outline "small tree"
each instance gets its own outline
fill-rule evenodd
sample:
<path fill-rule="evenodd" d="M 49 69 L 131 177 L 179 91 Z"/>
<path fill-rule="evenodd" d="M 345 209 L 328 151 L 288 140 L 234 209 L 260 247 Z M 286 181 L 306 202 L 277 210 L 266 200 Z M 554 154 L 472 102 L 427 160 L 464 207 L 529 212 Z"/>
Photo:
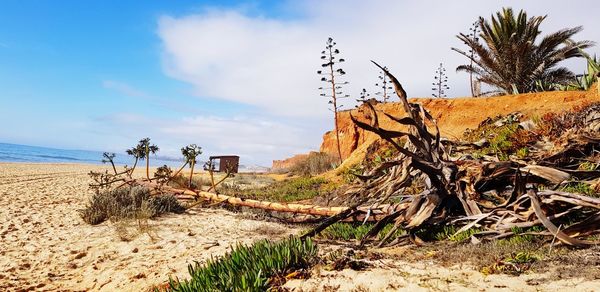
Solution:
<path fill-rule="evenodd" d="M 393 96 L 395 93 L 384 71 L 380 71 L 380 75 L 378 77 L 380 81 L 380 82 L 376 83 L 375 86 L 381 88 L 381 91 L 376 92 L 375 95 L 383 97 L 382 98 L 382 103 L 386 103 L 392 94 Z M 387 67 L 384 67 L 385 70 L 387 70 Z"/>
<path fill-rule="evenodd" d="M 146 162 L 146 175 L 148 180 L 150 180 L 149 173 L 149 166 L 150 154 L 156 154 L 159 150 L 158 146 L 154 145 L 155 144 L 150 144 L 150 138 L 145 138 L 141 140 L 140 139 L 140 144 L 138 146 L 145 150 L 144 151 Z"/>
<path fill-rule="evenodd" d="M 435 97 L 446 97 L 446 93 L 445 91 L 449 89 L 449 86 L 447 85 L 448 79 L 447 80 L 446 69 L 443 67 L 443 63 L 440 63 L 438 68 L 435 73 L 435 77 L 434 75 L 435 82 L 431 84 L 435 87 L 432 87 L 433 93 L 432 95 Z"/>
<path fill-rule="evenodd" d="M 136 167 L 139 160 L 146 160 L 146 176 L 148 180 L 150 180 L 149 175 L 149 155 L 158 152 L 159 148 L 155 145 L 150 145 L 150 138 L 145 138 L 140 140 L 136 146 L 126 150 L 126 154 L 134 156 L 135 160 L 133 167 L 129 171 L 129 176 L 131 176 Z"/>
<path fill-rule="evenodd" d="M 192 183 L 193 173 L 195 165 L 197 162 L 197 158 L 201 153 L 202 155 L 201 147 L 200 147 L 195 144 L 191 144 L 181 149 L 182 155 L 183 155 L 186 162 L 186 164 L 190 164 L 190 175 L 189 179 L 188 186 L 190 189 L 192 187 Z"/>
<path fill-rule="evenodd" d="M 325 62 L 320 65 L 326 70 L 320 70 L 316 72 L 321 76 L 321 81 L 329 85 L 327 86 L 318 88 L 324 92 L 319 95 L 330 99 L 328 103 L 333 107 L 330 109 L 334 114 L 334 122 L 338 155 L 340 163 L 342 162 L 342 158 L 339 135 L 338 112 L 341 108 L 341 106 L 338 99 L 350 97 L 347 95 L 343 95 L 341 90 L 343 85 L 348 84 L 348 82 L 341 82 L 338 78 L 346 74 L 346 73 L 343 69 L 339 68 L 339 63 L 345 62 L 345 59 L 337 57 L 341 52 L 335 47 L 336 44 L 331 37 L 327 39 L 325 50 L 321 52 L 321 59 Z"/>
<path fill-rule="evenodd" d="M 145 149 L 143 145 L 142 144 L 142 139 L 137 145 L 131 148 L 126 150 L 126 154 L 133 156 L 135 159 L 133 166 L 129 171 L 129 175 L 130 177 L 133 173 L 136 167 L 139 160 L 143 160 L 146 156 Z"/>
<path fill-rule="evenodd" d="M 103 163 L 110 163 L 114 172 L 114 174 L 117 174 L 117 171 L 115 166 L 114 159 L 116 155 L 115 153 L 104 152 L 103 155 L 103 159 L 100 161 Z"/>

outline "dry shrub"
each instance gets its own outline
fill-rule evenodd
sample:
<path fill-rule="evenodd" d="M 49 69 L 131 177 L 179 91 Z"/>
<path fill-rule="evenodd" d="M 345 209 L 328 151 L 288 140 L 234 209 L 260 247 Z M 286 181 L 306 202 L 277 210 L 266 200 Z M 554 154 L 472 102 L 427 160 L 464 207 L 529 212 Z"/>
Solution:
<path fill-rule="evenodd" d="M 118 221 L 123 219 L 142 218 L 151 218 L 167 212 L 180 213 L 186 210 L 177 200 L 173 195 L 160 195 L 152 196 L 147 188 L 137 186 L 126 188 L 126 187 L 98 192 L 93 196 L 85 209 L 80 210 L 80 214 L 84 221 L 92 225 L 99 224 L 109 219 L 114 221 Z"/>
<path fill-rule="evenodd" d="M 197 176 L 193 178 L 192 183 L 194 187 L 195 185 L 195 189 L 200 189 L 200 187 L 205 186 L 212 186 L 212 183 L 209 177 L 201 176 Z"/>
<path fill-rule="evenodd" d="M 448 245 L 448 242 L 442 241 L 434 243 L 424 246 L 407 249 L 400 255 L 402 259 L 415 262 L 427 260 L 432 260 L 441 265 L 447 267 L 451 267 L 457 265 L 468 265 L 473 267 L 485 274 L 499 273 L 510 274 L 519 274 L 530 269 L 536 271 L 538 267 L 542 266 L 547 257 L 549 256 L 547 246 L 543 240 L 538 238 L 518 238 L 514 239 L 509 239 L 485 242 L 475 245 L 467 242 Z"/>
<path fill-rule="evenodd" d="M 181 174 L 178 174 L 170 179 L 168 185 L 177 188 L 182 188 L 180 187 L 188 188 L 189 186 L 189 176 L 185 176 Z M 192 180 L 191 187 L 193 189 L 198 189 L 202 185 L 202 181 L 198 181 L 196 177 Z M 210 185 L 210 182 L 207 184 Z"/>
<path fill-rule="evenodd" d="M 335 168 L 338 161 L 335 157 L 327 153 L 323 152 L 311 152 L 307 157 L 299 161 L 294 165 L 290 168 L 290 172 L 299 175 L 306 176 L 313 175 L 317 175 L 325 172 Z"/>
<path fill-rule="evenodd" d="M 114 227 L 117 235 L 121 241 L 129 242 L 136 238 L 141 232 L 141 231 L 135 228 L 132 228 L 131 224 L 128 219 L 124 221 L 119 221 L 115 223 Z"/>
<path fill-rule="evenodd" d="M 127 242 L 132 240 L 141 234 L 148 234 L 151 239 L 155 238 L 149 219 L 151 219 L 155 213 L 153 206 L 148 201 L 144 201 L 140 207 L 140 209 L 136 211 L 134 218 L 123 218 L 120 220 L 115 222 L 114 226 L 117 234 L 121 240 Z"/>
<path fill-rule="evenodd" d="M 573 129 L 579 129 L 585 127 L 588 116 L 592 113 L 600 111 L 600 103 L 587 103 L 573 108 L 572 110 L 559 113 L 547 113 L 537 120 L 537 129 L 535 130 L 536 134 L 554 139 L 558 138 L 563 135 L 567 131 Z"/>

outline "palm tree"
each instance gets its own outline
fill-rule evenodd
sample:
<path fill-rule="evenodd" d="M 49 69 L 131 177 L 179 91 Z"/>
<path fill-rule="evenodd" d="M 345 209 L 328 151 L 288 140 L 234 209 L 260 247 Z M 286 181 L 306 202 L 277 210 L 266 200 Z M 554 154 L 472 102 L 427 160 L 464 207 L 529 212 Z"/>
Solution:
<path fill-rule="evenodd" d="M 574 74 L 566 68 L 556 66 L 563 60 L 575 57 L 582 57 L 580 50 L 592 46 L 593 42 L 587 41 L 573 42 L 571 37 L 582 30 L 581 26 L 573 28 L 559 30 L 544 37 L 538 42 L 538 37 L 541 33 L 539 26 L 547 16 L 539 16 L 528 18 L 526 13 L 522 9 L 515 18 L 512 8 L 504 8 L 501 12 L 497 12 L 496 17 L 492 15 L 490 21 L 479 17 L 480 37 L 481 43 L 474 38 L 462 33 L 456 37 L 466 44 L 476 55 L 455 48 L 451 49 L 468 58 L 472 64 L 458 66 L 456 71 L 464 71 L 476 75 L 479 81 L 498 88 L 496 92 L 513 93 L 534 92 L 537 83 L 565 84 L 574 78 Z"/>

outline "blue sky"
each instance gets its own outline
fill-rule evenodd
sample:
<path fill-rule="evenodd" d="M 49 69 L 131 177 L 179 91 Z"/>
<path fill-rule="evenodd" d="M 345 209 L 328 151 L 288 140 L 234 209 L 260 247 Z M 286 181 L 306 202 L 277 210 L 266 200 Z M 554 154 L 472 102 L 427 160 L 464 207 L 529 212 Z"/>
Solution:
<path fill-rule="evenodd" d="M 0 142 L 15 143 L 75 149 L 121 151 L 143 137 L 150 136 L 162 149 L 162 155 L 176 156 L 180 147 L 191 142 L 202 145 L 206 154 L 241 154 L 243 163 L 269 165 L 271 160 L 318 148 L 323 131 L 331 129 L 331 118 L 324 101 L 318 97 L 318 79 L 315 73 L 319 66 L 318 54 L 328 36 L 334 36 L 348 62 L 346 70 L 351 84 L 346 90 L 353 95 L 375 83 L 377 72 L 367 61 L 375 59 L 389 66 L 405 84 L 411 96 L 427 96 L 433 73 L 441 60 L 449 67 L 450 96 L 467 95 L 466 77 L 451 70 L 464 60 L 449 48 L 460 45 L 453 35 L 463 31 L 480 15 L 487 16 L 503 6 L 526 9 L 531 15 L 548 14 L 548 20 L 541 26 L 549 31 L 583 24 L 584 30 L 578 38 L 600 41 L 598 23 L 595 13 L 600 5 L 593 1 L 584 1 L 577 5 L 567 5 L 560 1 L 528 1 L 525 6 L 518 1 L 454 1 L 450 4 L 440 1 L 234 1 L 22 1 L 2 0 L 0 4 L 0 109 Z M 568 62 L 569 67 L 577 72 L 584 70 L 584 62 Z"/>

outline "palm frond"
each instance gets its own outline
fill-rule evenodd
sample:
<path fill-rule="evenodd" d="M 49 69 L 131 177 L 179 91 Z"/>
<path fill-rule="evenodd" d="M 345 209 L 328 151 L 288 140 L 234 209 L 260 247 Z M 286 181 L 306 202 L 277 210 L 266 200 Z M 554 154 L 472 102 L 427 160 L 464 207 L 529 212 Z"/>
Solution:
<path fill-rule="evenodd" d="M 511 8 L 504 8 L 488 19 L 479 18 L 479 25 L 481 32 L 478 39 L 470 37 L 462 33 L 456 36 L 474 53 L 473 55 L 457 48 L 451 49 L 468 58 L 472 65 L 460 65 L 455 69 L 476 75 L 480 81 L 507 93 L 518 92 L 528 92 L 539 90 L 540 84 L 563 83 L 570 78 L 574 78 L 574 74 L 565 68 L 555 68 L 561 61 L 571 58 L 584 56 L 580 51 L 595 44 L 589 41 L 572 41 L 571 38 L 583 29 L 579 27 L 563 29 L 545 36 L 539 40 L 541 33 L 540 26 L 547 16 L 540 16 L 528 17 L 526 12 L 522 10 L 516 15 Z"/>

